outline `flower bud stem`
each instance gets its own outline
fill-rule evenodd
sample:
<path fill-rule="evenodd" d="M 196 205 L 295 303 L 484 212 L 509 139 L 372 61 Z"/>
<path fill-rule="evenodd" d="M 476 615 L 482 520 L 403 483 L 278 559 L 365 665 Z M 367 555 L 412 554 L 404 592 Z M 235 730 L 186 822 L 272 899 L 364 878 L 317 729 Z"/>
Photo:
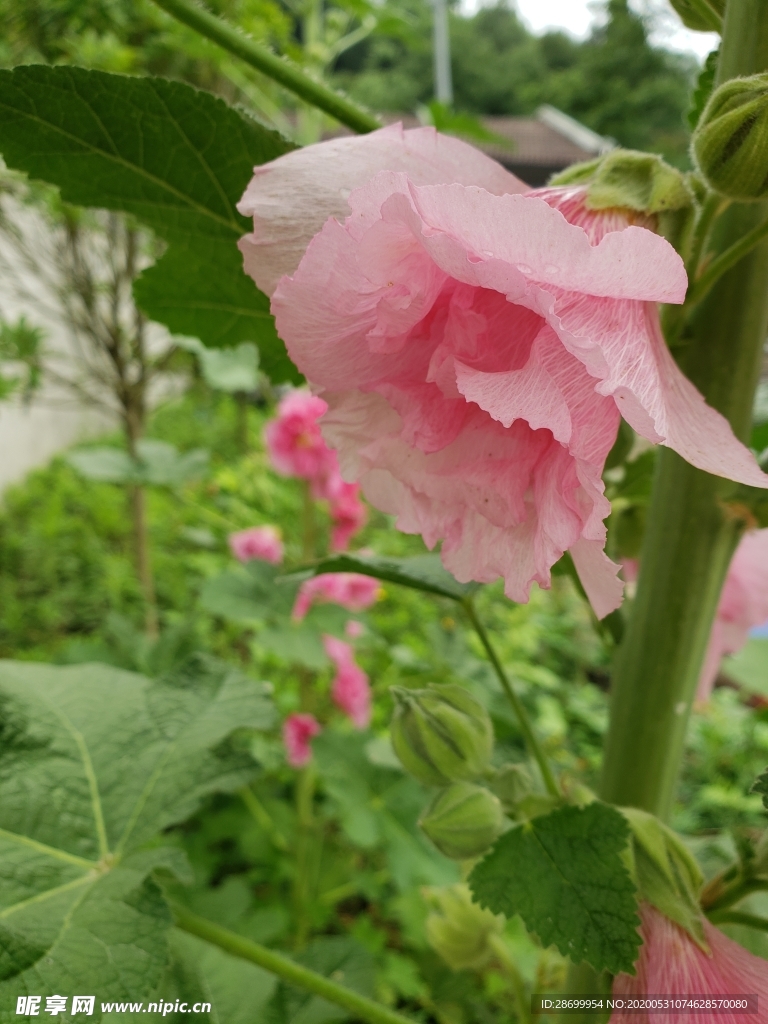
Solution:
<path fill-rule="evenodd" d="M 356 132 L 365 133 L 377 130 L 382 125 L 375 117 L 352 101 L 309 75 L 295 63 L 277 55 L 190 0 L 155 0 L 156 4 L 176 19 L 278 83 L 313 106 L 320 109 Z"/>
<path fill-rule="evenodd" d="M 461 603 L 472 626 L 475 630 L 482 644 L 505 693 L 518 719 L 528 750 L 537 762 L 545 786 L 550 795 L 558 799 L 563 798 L 560 789 L 547 757 L 529 719 L 525 708 L 510 682 L 486 631 L 478 616 L 471 597 L 465 597 Z"/>
<path fill-rule="evenodd" d="M 710 920 L 715 924 L 731 924 L 742 925 L 757 930 L 768 932 L 768 920 L 745 912 L 735 911 L 721 911 L 710 916 Z"/>
<path fill-rule="evenodd" d="M 317 995 L 348 1011 L 354 1019 L 370 1024 L 414 1024 L 413 1020 L 390 1009 L 303 966 L 282 954 L 224 928 L 193 913 L 179 903 L 172 903 L 172 912 L 177 927 L 214 945 L 237 957 L 247 960 L 278 976 L 284 981 Z"/>
<path fill-rule="evenodd" d="M 686 297 L 685 305 L 692 307 L 702 301 L 712 287 L 720 278 L 725 273 L 733 267 L 757 245 L 768 236 L 768 217 L 713 260 L 704 272 L 695 280 Z"/>

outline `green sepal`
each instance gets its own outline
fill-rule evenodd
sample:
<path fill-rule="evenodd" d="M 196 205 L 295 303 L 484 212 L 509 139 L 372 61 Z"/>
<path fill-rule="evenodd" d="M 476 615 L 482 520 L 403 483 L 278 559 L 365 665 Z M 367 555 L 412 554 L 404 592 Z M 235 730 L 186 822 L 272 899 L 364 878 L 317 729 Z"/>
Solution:
<path fill-rule="evenodd" d="M 660 156 L 624 149 L 615 149 L 603 156 L 588 162 L 574 165 L 552 178 L 550 184 L 558 186 L 577 184 L 587 185 L 585 203 L 587 209 L 598 210 L 621 208 L 649 215 L 654 215 L 690 209 L 693 205 L 693 197 L 684 174 L 669 165 Z"/>
<path fill-rule="evenodd" d="M 722 28 L 722 21 L 725 10 L 725 0 L 669 0 L 672 6 L 680 17 L 686 27 L 694 30 L 707 32 L 714 31 L 719 32 Z"/>
<path fill-rule="evenodd" d="M 697 897 L 704 880 L 698 864 L 677 835 L 653 815 L 635 808 L 618 808 L 630 824 L 631 838 L 627 851 L 626 862 L 637 886 L 639 898 L 648 902 L 687 931 L 704 952 L 709 952 L 703 928 L 704 917 Z"/>

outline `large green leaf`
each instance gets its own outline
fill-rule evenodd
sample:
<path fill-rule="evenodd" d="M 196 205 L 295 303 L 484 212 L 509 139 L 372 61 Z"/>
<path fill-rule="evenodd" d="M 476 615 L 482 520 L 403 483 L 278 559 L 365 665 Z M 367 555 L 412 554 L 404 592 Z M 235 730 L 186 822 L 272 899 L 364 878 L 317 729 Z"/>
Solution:
<path fill-rule="evenodd" d="M 160 682 L 102 665 L 57 667 L 0 661 L 0 1021 L 11 1020 L 11 1000 L 22 994 L 97 993 L 100 1001 L 146 1000 L 160 980 L 168 960 L 167 932 L 171 917 L 150 872 L 161 867 L 183 876 L 186 864 L 177 848 L 156 843 L 159 832 L 193 813 L 207 793 L 239 787 L 252 776 L 252 762 L 225 741 L 240 727 L 264 728 L 272 723 L 273 708 L 264 686 L 216 662 L 198 657 Z"/>
<path fill-rule="evenodd" d="M 460 601 L 478 590 L 478 584 L 473 583 L 465 584 L 459 583 L 443 566 L 438 554 L 430 554 L 404 558 L 357 554 L 341 554 L 324 559 L 309 568 L 300 569 L 283 578 L 287 580 L 299 580 L 326 573 L 347 572 L 358 573 L 411 588 Z"/>
<path fill-rule="evenodd" d="M 195 335 L 209 345 L 254 340 L 260 346 L 263 368 L 278 380 L 299 379 L 276 334 L 266 299 L 243 274 L 236 242 L 250 224 L 234 209 L 255 167 L 275 158 L 292 147 L 286 140 L 215 97 L 182 83 L 156 78 L 128 77 L 74 67 L 31 65 L 0 72 L 0 149 L 7 164 L 59 187 L 66 202 L 131 213 L 170 244 L 167 254 L 137 281 L 136 298 L 149 316 L 167 324 L 173 332 Z"/>
<path fill-rule="evenodd" d="M 468 881 L 479 904 L 510 917 L 519 914 L 530 931 L 538 935 L 544 946 L 555 944 L 561 953 L 576 963 L 587 961 L 597 970 L 632 972 L 640 941 L 634 885 L 621 857 L 629 838 L 629 828 L 623 816 L 614 808 L 595 802 L 584 808 L 565 807 L 515 827 L 500 838 L 490 852 L 474 869 Z"/>

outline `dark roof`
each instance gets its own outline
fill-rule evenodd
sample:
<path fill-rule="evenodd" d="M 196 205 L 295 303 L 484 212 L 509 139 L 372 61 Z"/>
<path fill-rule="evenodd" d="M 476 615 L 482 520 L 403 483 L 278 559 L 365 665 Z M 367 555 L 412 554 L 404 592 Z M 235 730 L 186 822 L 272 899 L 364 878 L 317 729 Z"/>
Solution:
<path fill-rule="evenodd" d="M 498 137 L 498 141 L 468 140 L 532 186 L 544 185 L 551 175 L 574 163 L 591 159 L 601 152 L 611 148 L 612 142 L 602 138 L 554 108 L 542 107 L 536 117 L 482 117 L 478 120 L 490 132 Z M 414 115 L 388 113 L 382 115 L 382 121 L 387 124 L 402 122 L 405 128 L 418 127 L 421 123 Z M 346 134 L 348 130 L 341 128 L 328 135 Z"/>

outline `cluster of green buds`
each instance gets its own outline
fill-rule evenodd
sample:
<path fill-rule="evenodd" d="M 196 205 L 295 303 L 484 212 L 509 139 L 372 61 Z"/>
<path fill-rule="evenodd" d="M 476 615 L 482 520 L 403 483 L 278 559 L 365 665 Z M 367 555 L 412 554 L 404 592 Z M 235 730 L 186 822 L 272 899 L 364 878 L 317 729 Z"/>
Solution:
<path fill-rule="evenodd" d="M 483 970 L 497 953 L 497 942 L 503 931 L 504 917 L 497 915 L 473 902 L 469 887 L 463 883 L 441 888 L 424 889 L 424 895 L 430 908 L 425 925 L 427 939 L 430 945 L 453 970 Z"/>
<path fill-rule="evenodd" d="M 707 102 L 693 136 L 692 145 L 694 155 L 702 177 L 711 189 L 728 198 L 741 201 L 756 201 L 768 198 L 768 74 L 760 74 L 748 77 L 732 79 L 717 88 Z"/>
<path fill-rule="evenodd" d="M 505 820 L 501 801 L 493 792 L 478 783 L 488 773 L 494 742 L 493 725 L 485 708 L 462 687 L 454 684 L 433 684 L 423 689 L 391 688 L 396 704 L 391 726 L 391 736 L 394 749 L 404 768 L 421 782 L 441 789 L 420 818 L 420 827 L 439 850 L 452 859 L 465 860 L 481 855 L 493 844 L 503 830 Z"/>

